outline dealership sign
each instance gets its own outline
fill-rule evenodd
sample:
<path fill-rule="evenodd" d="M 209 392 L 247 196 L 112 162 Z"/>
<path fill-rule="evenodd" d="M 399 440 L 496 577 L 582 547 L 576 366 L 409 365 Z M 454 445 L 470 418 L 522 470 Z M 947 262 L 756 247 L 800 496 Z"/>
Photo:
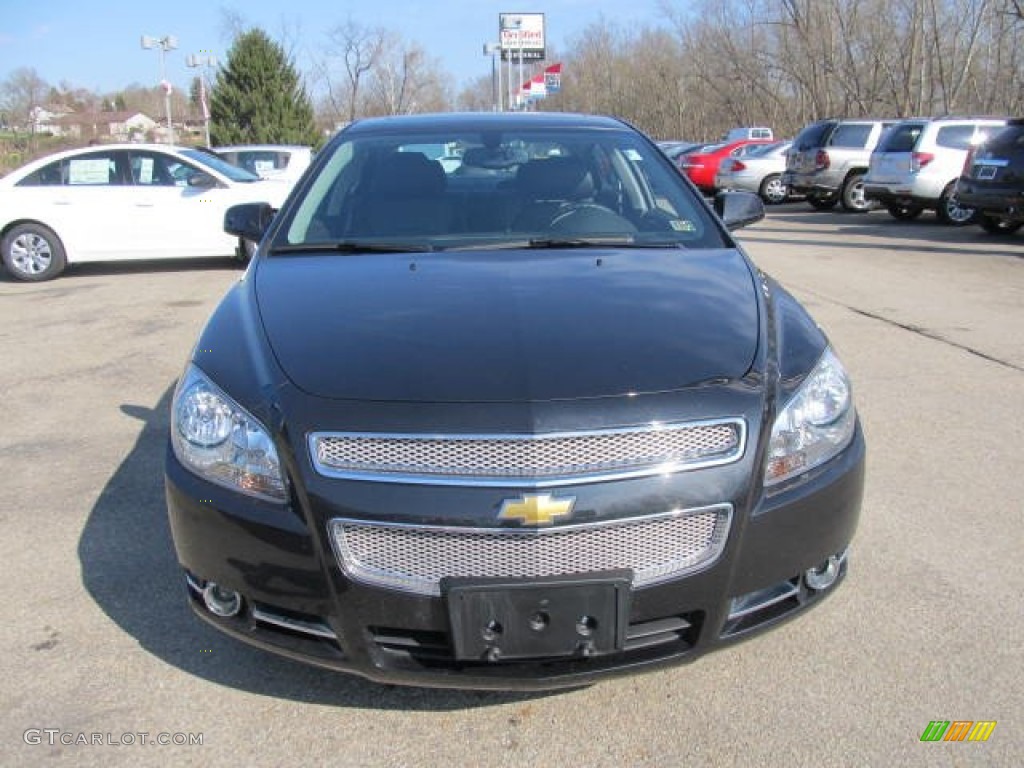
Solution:
<path fill-rule="evenodd" d="M 536 61 L 545 59 L 545 40 L 544 13 L 501 13 L 499 17 L 499 36 L 502 59 L 507 61 L 532 60 Z"/>

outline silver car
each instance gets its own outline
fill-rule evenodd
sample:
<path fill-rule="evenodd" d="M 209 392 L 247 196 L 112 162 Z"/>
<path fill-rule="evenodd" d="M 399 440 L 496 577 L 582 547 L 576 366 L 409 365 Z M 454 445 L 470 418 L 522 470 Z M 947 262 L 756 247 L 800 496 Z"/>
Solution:
<path fill-rule="evenodd" d="M 715 185 L 717 189 L 729 189 L 749 191 L 758 194 L 767 204 L 776 204 L 784 202 L 790 197 L 790 191 L 781 179 L 786 167 L 786 156 L 791 146 L 791 142 L 785 141 L 766 145 L 757 148 L 741 158 L 728 158 L 722 161 L 717 173 Z"/>
<path fill-rule="evenodd" d="M 822 210 L 831 208 L 840 202 L 845 210 L 853 212 L 866 212 L 875 204 L 864 197 L 863 182 L 871 154 L 885 130 L 898 121 L 865 118 L 851 119 L 831 119 L 817 121 L 806 126 L 796 137 L 787 158 L 787 168 L 782 180 L 794 192 L 807 195 L 807 202 L 815 208 Z"/>
<path fill-rule="evenodd" d="M 942 223 L 960 226 L 970 223 L 975 217 L 974 209 L 961 205 L 956 196 L 956 184 L 970 148 L 978 145 L 1006 124 L 1005 118 L 946 117 L 933 119 L 917 118 L 904 120 L 889 130 L 879 143 L 870 160 L 869 170 L 863 181 L 866 199 L 880 201 L 894 218 L 905 220 L 916 218 L 925 209 L 934 209 Z"/>

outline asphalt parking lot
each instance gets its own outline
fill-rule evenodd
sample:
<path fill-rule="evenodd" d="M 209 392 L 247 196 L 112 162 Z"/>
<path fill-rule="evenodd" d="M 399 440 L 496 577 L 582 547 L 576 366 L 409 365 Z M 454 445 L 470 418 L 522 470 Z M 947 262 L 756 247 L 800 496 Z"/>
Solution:
<path fill-rule="evenodd" d="M 504 694 L 388 688 L 283 660 L 237 643 L 191 618 L 173 553 L 163 503 L 162 462 L 170 394 L 199 328 L 239 269 L 223 262 L 80 267 L 53 283 L 29 285 L 0 280 L 0 385 L 4 398 L 0 450 L 5 490 L 0 507 L 0 546 L 7 606 L 0 636 L 5 661 L 0 689 L 0 766 L 58 762 L 79 766 L 203 765 L 485 766 L 680 766 L 684 765 L 835 766 L 1020 765 L 1024 756 L 1024 569 L 1021 565 L 1024 481 L 1024 232 L 999 240 L 975 228 L 943 228 L 927 213 L 916 223 L 898 223 L 885 214 L 819 213 L 797 203 L 779 207 L 741 236 L 754 260 L 802 299 L 829 334 L 851 373 L 869 447 L 867 491 L 848 580 L 834 597 L 792 623 L 684 667 L 553 694 Z M 985 743 L 921 743 L 920 736 L 931 720 L 997 721 Z"/>

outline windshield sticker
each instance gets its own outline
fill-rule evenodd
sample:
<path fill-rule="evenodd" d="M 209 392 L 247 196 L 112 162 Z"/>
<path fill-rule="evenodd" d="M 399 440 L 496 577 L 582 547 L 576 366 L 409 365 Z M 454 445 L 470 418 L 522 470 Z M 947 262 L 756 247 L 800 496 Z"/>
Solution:
<path fill-rule="evenodd" d="M 670 225 L 673 230 L 683 232 L 692 232 L 696 231 L 696 227 L 694 223 L 688 220 L 675 219 L 670 221 Z"/>

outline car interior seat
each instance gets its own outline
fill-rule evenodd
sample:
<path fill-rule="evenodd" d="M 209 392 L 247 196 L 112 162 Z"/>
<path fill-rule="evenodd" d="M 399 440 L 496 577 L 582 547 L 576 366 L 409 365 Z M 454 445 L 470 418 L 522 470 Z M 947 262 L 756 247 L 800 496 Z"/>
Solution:
<path fill-rule="evenodd" d="M 371 235 L 425 235 L 442 234 L 447 231 L 450 212 L 445 198 L 446 176 L 441 165 L 418 152 L 395 152 L 384 156 L 368 167 L 364 190 L 351 227 L 360 233 Z"/>

